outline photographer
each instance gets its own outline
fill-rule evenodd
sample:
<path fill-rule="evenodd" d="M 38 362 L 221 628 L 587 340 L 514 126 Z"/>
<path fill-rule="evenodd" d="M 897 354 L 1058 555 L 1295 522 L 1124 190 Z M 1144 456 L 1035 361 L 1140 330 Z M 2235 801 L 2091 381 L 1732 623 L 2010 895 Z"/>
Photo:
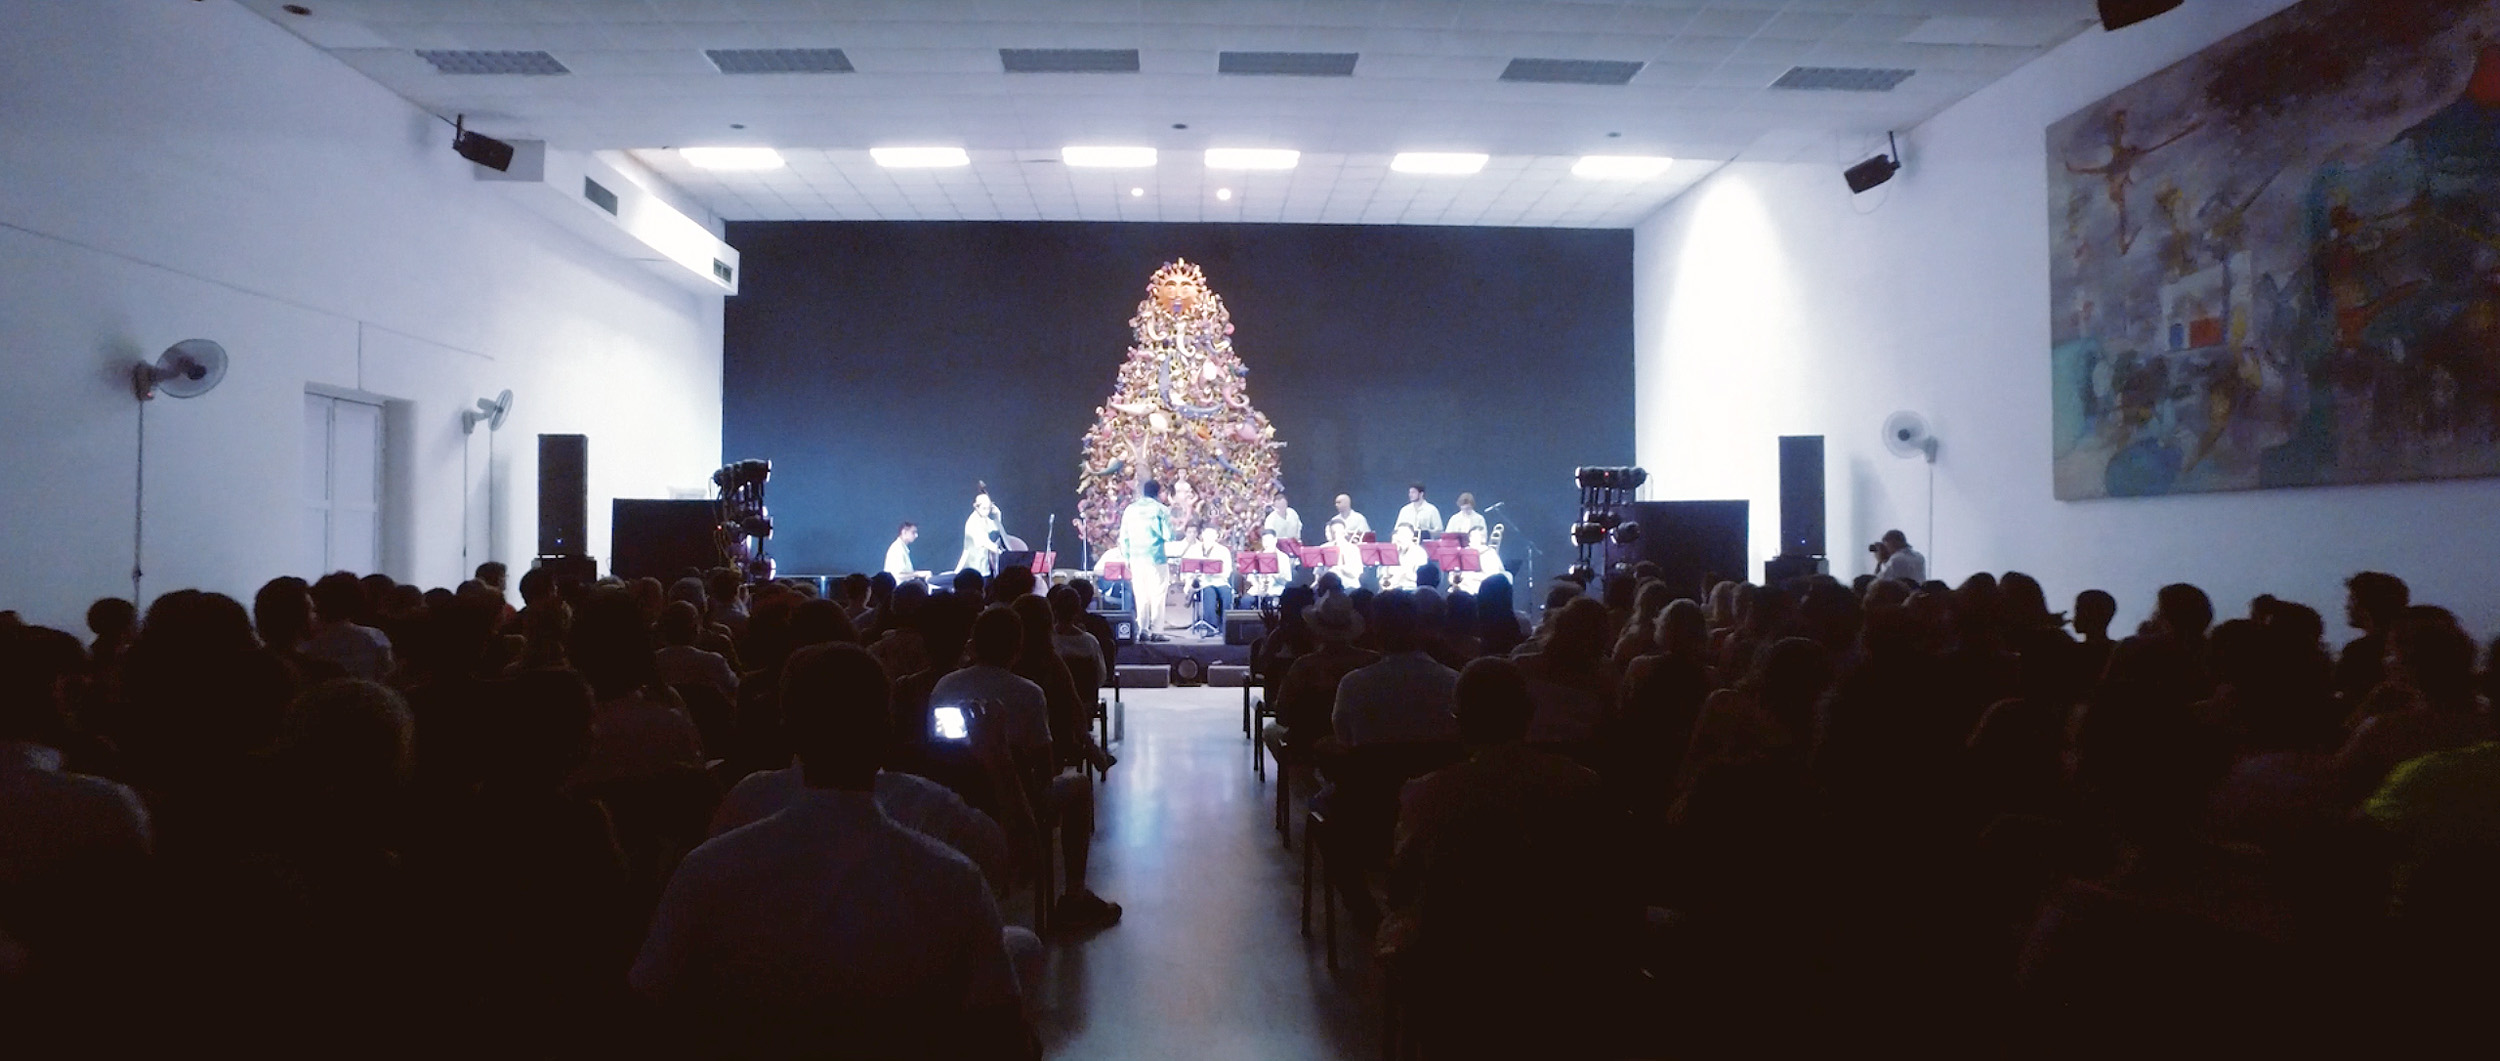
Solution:
<path fill-rule="evenodd" d="M 1914 586 L 1927 581 L 1926 558 L 1911 547 L 1902 531 L 1894 529 L 1886 532 L 1879 541 L 1867 547 L 1877 561 L 1876 577 L 1880 580 L 1893 580 L 1906 582 Z"/>

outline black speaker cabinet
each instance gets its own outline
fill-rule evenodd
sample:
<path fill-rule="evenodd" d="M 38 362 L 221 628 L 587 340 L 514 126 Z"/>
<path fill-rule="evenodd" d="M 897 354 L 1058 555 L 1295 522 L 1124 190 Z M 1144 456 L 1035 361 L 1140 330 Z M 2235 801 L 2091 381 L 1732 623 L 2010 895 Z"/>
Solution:
<path fill-rule="evenodd" d="M 723 564 L 715 541 L 716 507 L 709 500 L 659 500 L 617 499 L 612 502 L 611 573 L 621 578 L 655 577 L 667 583 L 690 573 L 706 571 Z"/>
<path fill-rule="evenodd" d="M 1824 436 L 1805 436 L 1780 436 L 1779 441 L 1780 491 L 1780 555 L 1790 557 L 1826 556 Z"/>
<path fill-rule="evenodd" d="M 587 435 L 574 434 L 539 434 L 538 555 L 543 556 L 587 556 Z"/>
<path fill-rule="evenodd" d="M 595 559 L 587 556 L 540 556 L 535 563 L 536 568 L 548 571 L 559 587 L 568 583 L 587 585 L 597 582 L 599 576 Z"/>
<path fill-rule="evenodd" d="M 1113 630 L 1115 643 L 1123 645 L 1137 643 L 1137 621 L 1134 612 L 1126 610 L 1107 610 L 1101 613 Z"/>
<path fill-rule="evenodd" d="M 1255 610 L 1236 610 L 1227 610 L 1224 622 L 1225 644 L 1230 645 L 1249 645 L 1266 633 L 1266 625 L 1262 613 Z"/>
<path fill-rule="evenodd" d="M 1615 549 L 1613 559 L 1627 563 L 1652 560 L 1661 566 L 1663 579 L 1674 594 L 1706 600 L 1709 581 L 1744 579 L 1748 573 L 1749 502 L 1741 500 L 1707 501 L 1633 502 L 1622 507 L 1624 518 L 1639 522 L 1643 531 L 1635 544 Z"/>

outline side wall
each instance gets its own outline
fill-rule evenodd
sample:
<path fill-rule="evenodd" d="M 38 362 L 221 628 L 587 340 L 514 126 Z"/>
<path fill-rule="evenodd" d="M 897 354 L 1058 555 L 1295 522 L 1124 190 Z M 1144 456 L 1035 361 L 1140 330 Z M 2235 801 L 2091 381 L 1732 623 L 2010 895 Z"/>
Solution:
<path fill-rule="evenodd" d="M 1830 549 L 1841 578 L 1869 569 L 1864 543 L 1897 526 L 1932 554 L 1935 576 L 1957 581 L 1974 571 L 2028 570 L 2059 600 L 2096 585 L 2119 595 L 2122 629 L 2142 617 L 2158 585 L 2185 579 L 2206 588 L 2226 617 L 2262 591 L 2312 604 L 2339 627 L 2342 577 L 2372 567 L 2407 578 L 2422 601 L 2449 606 L 2485 638 L 2500 631 L 2500 563 L 2487 530 L 2500 520 L 2500 483 L 2486 480 L 2075 502 L 2055 501 L 2051 484 L 2049 244 L 2044 131 L 2049 124 L 2284 7 L 2283 0 L 2206 0 L 2119 33 L 2089 32 L 1903 136 L 1907 168 L 1889 185 L 1853 199 L 1834 165 L 1735 164 L 1722 170 L 1637 229 L 1635 253 L 1638 449 L 1659 498 L 1745 497 L 1754 501 L 1753 569 L 1776 550 L 1777 434 L 1825 434 Z M 1886 415 L 1902 408 L 1926 413 L 1942 441 L 1929 528 L 1929 467 L 1889 455 L 1878 434 Z"/>
<path fill-rule="evenodd" d="M 535 432 L 589 433 L 593 552 L 605 556 L 609 497 L 656 496 L 705 482 L 719 455 L 720 303 L 596 249 L 509 201 L 512 190 L 474 181 L 441 122 L 233 3 L 93 2 L 0 6 L 0 359 L 0 557 L 0 607 L 74 630 L 88 600 L 130 593 L 138 404 L 128 390 L 127 367 L 182 338 L 213 338 L 232 353 L 232 370 L 218 390 L 197 400 L 152 402 L 146 420 L 146 593 L 198 586 L 247 598 L 260 581 L 298 566 L 304 391 L 333 387 L 390 400 L 384 551 L 387 574 L 444 586 L 487 557 L 525 566 L 535 548 Z M 484 430 L 465 454 L 458 411 L 508 386 L 517 410 L 496 440 L 492 497 Z"/>

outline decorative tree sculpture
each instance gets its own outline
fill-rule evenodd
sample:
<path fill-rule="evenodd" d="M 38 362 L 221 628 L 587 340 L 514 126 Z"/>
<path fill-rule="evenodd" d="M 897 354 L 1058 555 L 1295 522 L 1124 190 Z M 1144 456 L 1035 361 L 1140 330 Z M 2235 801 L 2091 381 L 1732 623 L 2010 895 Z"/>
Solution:
<path fill-rule="evenodd" d="M 1153 273 L 1146 298 L 1130 322 L 1134 337 L 1109 400 L 1096 410 L 1097 421 L 1084 436 L 1079 488 L 1084 537 L 1099 551 L 1114 546 L 1121 512 L 1147 478 L 1162 483 L 1166 501 L 1174 504 L 1175 529 L 1214 526 L 1229 547 L 1239 548 L 1256 533 L 1281 485 L 1273 425 L 1250 404 L 1246 390 L 1247 369 L 1231 348 L 1232 325 L 1222 300 L 1209 289 L 1200 267 L 1177 259 Z"/>

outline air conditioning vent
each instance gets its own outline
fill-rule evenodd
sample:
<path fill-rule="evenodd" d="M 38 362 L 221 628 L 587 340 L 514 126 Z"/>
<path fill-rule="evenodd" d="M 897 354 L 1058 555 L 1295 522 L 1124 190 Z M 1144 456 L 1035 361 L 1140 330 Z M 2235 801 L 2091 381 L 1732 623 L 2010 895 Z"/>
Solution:
<path fill-rule="evenodd" d="M 1774 88 L 1800 90 L 1874 92 L 1889 92 L 1914 74 L 1915 70 L 1887 68 L 1809 67 L 1799 66 L 1791 69 L 1772 84 Z"/>
<path fill-rule="evenodd" d="M 1139 71 L 1139 52 L 1135 49 L 999 49 L 1004 72 L 1015 73 L 1134 73 Z"/>
<path fill-rule="evenodd" d="M 1513 58 L 1500 76 L 1502 81 L 1602 85 L 1625 85 L 1644 68 L 1645 62 L 1600 60 Z"/>
<path fill-rule="evenodd" d="M 1256 75 L 1344 77 L 1352 76 L 1359 58 L 1359 53 L 1282 52 L 1247 52 L 1226 51 L 1219 53 L 1219 73 L 1229 75 Z"/>
<path fill-rule="evenodd" d="M 795 49 L 708 49 L 705 53 L 721 73 L 736 75 L 801 73 L 812 74 L 856 72 L 842 49 L 828 48 L 799 48 Z"/>
<path fill-rule="evenodd" d="M 435 67 L 440 73 L 454 75 L 566 75 L 571 71 L 547 51 L 418 50 L 417 54 Z"/>
<path fill-rule="evenodd" d="M 584 177 L 584 197 L 611 215 L 617 215 L 619 211 L 619 201 L 614 192 L 600 184 L 594 179 Z"/>
<path fill-rule="evenodd" d="M 712 272 L 723 284 L 734 284 L 735 270 L 726 263 L 715 258 L 712 262 Z"/>

